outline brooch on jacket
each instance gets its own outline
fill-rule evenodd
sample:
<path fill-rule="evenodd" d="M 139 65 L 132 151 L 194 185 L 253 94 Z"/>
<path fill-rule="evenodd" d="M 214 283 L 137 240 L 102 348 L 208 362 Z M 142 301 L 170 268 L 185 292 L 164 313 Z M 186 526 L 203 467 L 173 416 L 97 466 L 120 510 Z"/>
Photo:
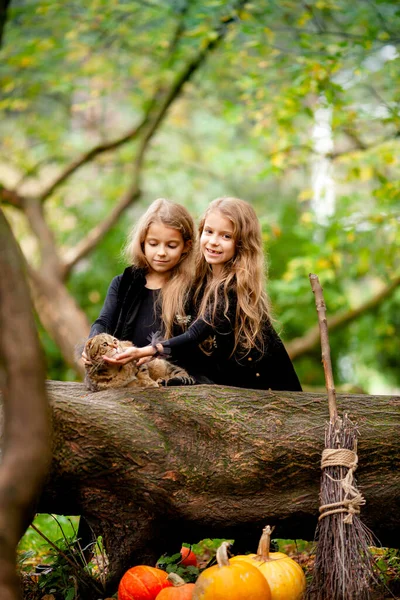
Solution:
<path fill-rule="evenodd" d="M 175 317 L 176 322 L 181 325 L 187 325 L 191 322 L 192 318 L 192 316 L 190 315 L 180 315 L 176 314 Z"/>
<path fill-rule="evenodd" d="M 208 356 L 210 356 L 217 347 L 216 335 L 212 336 L 210 335 L 207 339 L 202 342 L 202 343 L 198 345 L 202 352 Z"/>

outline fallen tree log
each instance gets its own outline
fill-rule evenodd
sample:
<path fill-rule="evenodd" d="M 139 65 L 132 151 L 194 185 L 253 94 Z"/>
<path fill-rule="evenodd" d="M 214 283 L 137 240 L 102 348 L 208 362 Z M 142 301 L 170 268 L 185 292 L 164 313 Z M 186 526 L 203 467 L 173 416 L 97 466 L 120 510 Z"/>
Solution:
<path fill-rule="evenodd" d="M 324 429 L 328 414 L 326 394 L 309 393 L 269 392 L 210 386 L 142 390 L 124 389 L 89 394 L 81 383 L 48 382 L 48 392 L 52 409 L 54 434 L 52 467 L 37 512 L 84 515 L 98 535 L 102 534 L 110 561 L 110 583 L 111 587 L 125 569 L 140 562 L 151 564 L 164 552 L 177 550 L 182 542 L 195 542 L 206 537 L 223 537 L 236 539 L 235 548 L 254 549 L 262 527 L 268 523 L 276 526 L 276 537 L 313 539 L 317 520 L 321 453 L 324 446 Z M 338 394 L 339 412 L 345 411 L 360 426 L 358 483 L 368 503 L 362 510 L 362 521 L 371 528 L 383 544 L 397 547 L 400 530 L 400 438 L 399 433 L 400 397 Z"/>

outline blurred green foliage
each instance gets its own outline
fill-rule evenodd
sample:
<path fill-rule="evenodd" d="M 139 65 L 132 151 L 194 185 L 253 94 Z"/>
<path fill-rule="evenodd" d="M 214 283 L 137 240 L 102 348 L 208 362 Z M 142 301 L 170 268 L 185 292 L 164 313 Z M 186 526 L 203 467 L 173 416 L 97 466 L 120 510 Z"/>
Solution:
<path fill-rule="evenodd" d="M 78 529 L 79 517 L 73 517 L 58 515 L 54 516 L 50 514 L 40 513 L 35 516 L 33 523 L 42 533 L 54 543 L 58 540 L 64 537 L 69 538 L 75 535 Z M 50 552 L 51 547 L 48 542 L 35 531 L 32 527 L 28 527 L 18 547 L 18 553 L 22 553 L 31 550 L 37 555 L 39 560 L 45 556 Z"/>
<path fill-rule="evenodd" d="M 317 272 L 324 289 L 328 315 L 356 308 L 400 274 L 399 183 L 400 80 L 399 55 L 400 6 L 396 0 L 349 3 L 344 0 L 249 2 L 235 10 L 236 3 L 219 0 L 120 1 L 90 0 L 84 3 L 37 0 L 17 0 L 12 3 L 5 32 L 0 71 L 3 94 L 0 103 L 0 183 L 33 195 L 83 152 L 107 140 L 116 139 L 138 123 L 155 96 L 168 88 L 188 59 L 215 37 L 221 18 L 234 17 L 225 41 L 209 57 L 173 104 L 145 157 L 141 200 L 126 212 L 93 252 L 76 265 L 66 285 L 91 322 L 98 316 L 110 279 L 124 268 L 120 252 L 130 227 L 152 199 L 163 195 L 186 205 L 197 219 L 210 200 L 219 195 L 237 195 L 253 203 L 261 220 L 269 264 L 268 291 L 272 299 L 277 326 L 285 342 L 304 335 L 318 321 L 307 274 Z M 129 142 L 88 162 L 56 189 L 46 202 L 45 213 L 62 255 L 107 216 L 130 184 L 136 142 Z M 330 335 L 336 384 L 351 384 L 370 392 L 388 393 L 400 387 L 398 356 L 400 290 L 377 308 Z M 14 208 L 7 210 L 21 245 L 33 265 L 39 264 L 37 244 L 26 219 Z M 319 349 L 294 362 L 304 387 L 324 385 Z M 58 350 L 45 331 L 41 330 L 50 379 L 73 379 L 77 375 L 65 365 Z M 317 191 L 318 176 L 323 189 Z"/>

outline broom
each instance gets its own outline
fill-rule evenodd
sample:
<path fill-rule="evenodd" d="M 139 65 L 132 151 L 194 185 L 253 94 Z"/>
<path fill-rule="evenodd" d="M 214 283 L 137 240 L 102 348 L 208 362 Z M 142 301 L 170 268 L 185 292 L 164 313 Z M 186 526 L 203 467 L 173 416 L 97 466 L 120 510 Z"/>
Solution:
<path fill-rule="evenodd" d="M 357 488 L 353 473 L 357 467 L 357 443 L 358 431 L 356 426 L 345 414 L 342 419 L 338 416 L 335 390 L 332 371 L 325 306 L 322 288 L 316 275 L 310 273 L 309 278 L 315 297 L 321 340 L 322 357 L 328 400 L 330 420 L 325 432 L 325 448 L 322 454 L 321 465 L 320 514 L 316 533 L 317 547 L 312 579 L 307 596 L 313 600 L 368 600 L 371 596 L 371 588 L 374 580 L 373 569 L 373 560 L 369 548 L 372 544 L 371 532 L 364 526 L 359 517 L 361 506 L 365 504 L 365 500 Z"/>

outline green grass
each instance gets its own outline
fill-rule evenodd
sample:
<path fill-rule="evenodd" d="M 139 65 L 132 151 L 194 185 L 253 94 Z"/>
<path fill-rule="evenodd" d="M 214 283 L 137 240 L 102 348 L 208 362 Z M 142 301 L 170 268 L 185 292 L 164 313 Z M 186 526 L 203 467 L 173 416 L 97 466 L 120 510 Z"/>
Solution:
<path fill-rule="evenodd" d="M 79 522 L 79 517 L 74 516 L 70 517 L 57 515 L 43 514 L 37 514 L 34 519 L 33 524 L 47 537 L 57 545 L 58 540 L 64 539 L 64 536 L 68 538 L 72 537 L 77 530 Z M 32 563 L 37 563 L 45 559 L 48 554 L 51 546 L 30 525 L 22 538 L 18 546 L 18 556 L 30 551 Z"/>

